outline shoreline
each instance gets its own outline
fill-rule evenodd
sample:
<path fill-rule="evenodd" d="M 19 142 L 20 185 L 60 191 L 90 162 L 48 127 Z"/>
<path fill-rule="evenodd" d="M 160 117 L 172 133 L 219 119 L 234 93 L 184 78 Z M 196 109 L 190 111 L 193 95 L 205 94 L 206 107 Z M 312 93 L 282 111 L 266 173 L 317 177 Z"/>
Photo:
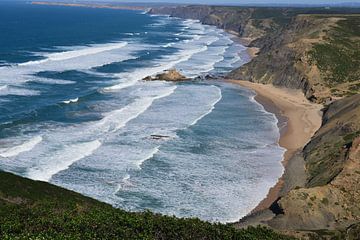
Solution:
<path fill-rule="evenodd" d="M 278 88 L 272 85 L 267 85 L 239 80 L 226 80 L 227 82 L 239 85 L 255 92 L 256 93 L 255 100 L 263 106 L 266 111 L 273 113 L 277 117 L 279 130 L 280 132 L 279 145 L 285 149 L 285 151 L 281 162 L 284 168 L 284 172 L 275 185 L 269 189 L 267 196 L 261 201 L 258 204 L 249 214 L 255 213 L 269 208 L 273 202 L 277 200 L 280 196 L 280 194 L 286 180 L 285 177 L 287 166 L 291 158 L 309 142 L 316 131 L 320 128 L 322 120 L 321 110 L 323 107 L 322 105 L 309 102 L 300 90 L 296 90 L 285 88 Z"/>
<path fill-rule="evenodd" d="M 266 85 L 254 83 L 246 81 L 234 80 L 225 80 L 228 82 L 236 84 L 256 92 L 255 100 L 264 107 L 266 111 L 274 114 L 278 120 L 278 127 L 280 132 L 279 145 L 285 149 L 281 162 L 284 168 L 283 173 L 273 187 L 269 189 L 267 196 L 262 200 L 258 204 L 249 214 L 251 214 L 269 208 L 272 203 L 278 199 L 282 190 L 286 180 L 284 177 L 286 173 L 288 164 L 291 158 L 309 142 L 316 131 L 320 128 L 322 118 L 320 112 L 323 106 L 318 104 L 313 104 L 308 101 L 300 90 L 295 90 L 284 88 L 277 88 L 272 85 Z M 58 3 L 54 3 L 43 1 L 34 2 L 31 4 L 44 5 L 51 5 L 73 7 L 107 8 L 114 9 L 141 10 L 146 9 L 140 7 L 114 6 L 108 5 L 86 4 Z M 222 29 L 232 35 L 238 40 L 238 43 L 246 47 L 246 50 L 251 59 L 256 57 L 260 49 L 255 47 L 248 47 L 253 39 L 240 37 L 238 33 L 230 30 Z"/>

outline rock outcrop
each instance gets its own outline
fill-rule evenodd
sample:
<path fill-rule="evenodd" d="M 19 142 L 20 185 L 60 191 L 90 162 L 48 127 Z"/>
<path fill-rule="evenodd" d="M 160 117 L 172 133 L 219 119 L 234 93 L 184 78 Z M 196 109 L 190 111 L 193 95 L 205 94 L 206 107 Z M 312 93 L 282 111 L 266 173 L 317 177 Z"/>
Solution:
<path fill-rule="evenodd" d="M 159 74 L 158 73 L 155 77 L 149 76 L 143 79 L 143 80 L 148 81 L 168 81 L 177 82 L 189 80 L 189 78 L 187 78 L 176 70 L 177 69 L 171 69 Z"/>

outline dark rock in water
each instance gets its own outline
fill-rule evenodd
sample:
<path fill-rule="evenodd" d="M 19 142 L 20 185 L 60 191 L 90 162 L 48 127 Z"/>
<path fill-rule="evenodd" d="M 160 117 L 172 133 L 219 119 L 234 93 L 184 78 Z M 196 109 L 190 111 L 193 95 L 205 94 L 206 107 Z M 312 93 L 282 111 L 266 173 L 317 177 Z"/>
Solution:
<path fill-rule="evenodd" d="M 196 81 L 201 81 L 212 80 L 216 80 L 220 78 L 214 75 L 208 74 L 206 75 L 202 75 L 198 76 L 195 78 L 193 79 Z"/>
<path fill-rule="evenodd" d="M 170 136 L 162 135 L 151 135 L 151 139 L 158 140 L 170 138 Z"/>
<path fill-rule="evenodd" d="M 159 80 L 164 81 L 172 81 L 176 82 L 183 81 L 191 80 L 180 73 L 175 69 L 171 69 L 164 72 L 165 73 L 158 74 L 154 77 L 148 76 L 143 79 L 143 80 L 148 81 L 155 81 Z"/>
<path fill-rule="evenodd" d="M 151 81 L 152 79 L 152 77 L 150 76 L 148 76 L 143 79 L 143 80 L 147 81 Z"/>

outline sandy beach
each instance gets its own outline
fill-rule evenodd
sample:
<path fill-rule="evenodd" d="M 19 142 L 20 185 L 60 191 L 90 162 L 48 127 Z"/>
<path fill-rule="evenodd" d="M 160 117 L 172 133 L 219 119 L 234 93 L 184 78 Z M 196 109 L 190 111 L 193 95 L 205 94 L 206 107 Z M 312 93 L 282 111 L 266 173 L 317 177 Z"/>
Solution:
<path fill-rule="evenodd" d="M 321 110 L 323 106 L 319 104 L 315 104 L 308 101 L 300 90 L 296 90 L 284 88 L 279 88 L 272 85 L 267 85 L 237 80 L 229 80 L 229 82 L 240 85 L 255 91 L 257 95 L 255 98 L 258 102 L 262 104 L 266 110 L 275 114 L 279 120 L 281 131 L 281 135 L 279 141 L 280 146 L 286 149 L 282 162 L 285 168 L 290 158 L 297 152 L 297 150 L 302 148 L 309 142 L 311 138 L 321 125 Z M 267 197 L 252 211 L 254 212 L 268 208 L 279 196 L 279 194 L 282 188 L 284 179 L 281 177 L 276 185 L 270 189 Z M 283 124 L 285 120 L 286 126 L 281 128 Z"/>
<path fill-rule="evenodd" d="M 260 49 L 255 47 L 249 47 L 251 48 L 247 48 L 247 52 L 251 57 L 252 58 L 256 57 Z"/>

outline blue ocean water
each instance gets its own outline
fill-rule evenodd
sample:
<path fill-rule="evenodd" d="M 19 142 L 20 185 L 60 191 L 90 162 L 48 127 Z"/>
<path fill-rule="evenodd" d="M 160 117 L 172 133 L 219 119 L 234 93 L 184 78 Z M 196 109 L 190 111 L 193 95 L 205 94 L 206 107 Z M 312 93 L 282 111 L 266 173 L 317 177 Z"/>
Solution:
<path fill-rule="evenodd" d="M 221 75 L 249 61 L 245 48 L 232 39 L 230 35 L 212 26 L 205 26 L 194 20 L 184 20 L 162 16 L 152 16 L 138 11 L 42 6 L 19 3 L 0 3 L 0 169 L 38 180 L 47 181 L 129 210 L 136 211 L 147 209 L 166 214 L 172 214 L 183 217 L 198 217 L 205 220 L 226 222 L 236 220 L 250 211 L 261 200 L 283 171 L 280 162 L 283 152 L 277 143 L 279 136 L 276 118 L 255 101 L 251 91 L 220 81 L 202 81 L 177 84 L 157 81 L 145 82 L 140 80 L 149 75 L 153 75 L 174 67 L 190 78 L 211 73 Z M 168 137 L 156 140 L 151 135 L 163 135 Z"/>

